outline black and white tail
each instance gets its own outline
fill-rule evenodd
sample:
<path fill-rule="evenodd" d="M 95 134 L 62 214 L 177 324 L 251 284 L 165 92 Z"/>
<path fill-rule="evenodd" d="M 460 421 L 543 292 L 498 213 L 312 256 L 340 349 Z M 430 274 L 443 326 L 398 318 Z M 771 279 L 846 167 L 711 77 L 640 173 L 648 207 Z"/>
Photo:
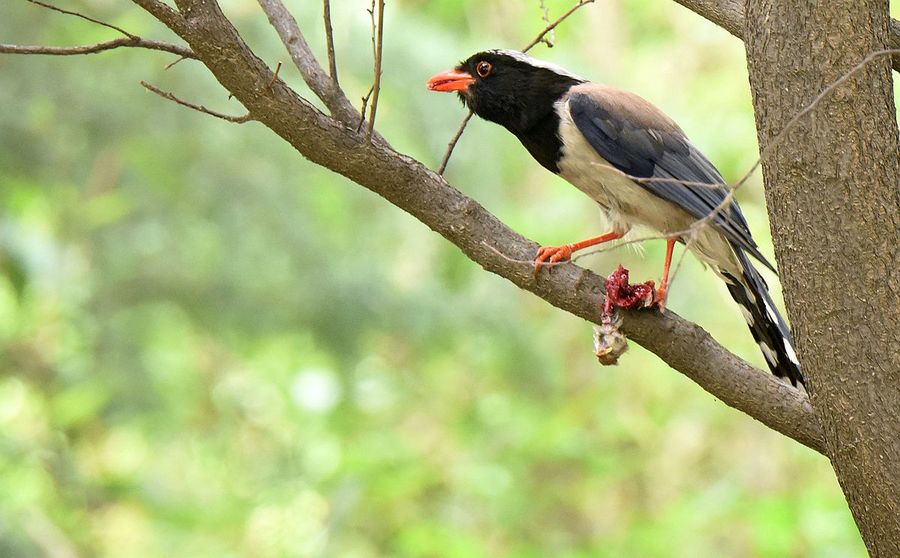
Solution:
<path fill-rule="evenodd" d="M 798 383 L 805 384 L 793 346 L 792 334 L 774 304 L 764 280 L 751 263 L 748 256 L 739 248 L 735 247 L 735 252 L 743 270 L 742 277 L 737 278 L 728 273 L 723 273 L 730 293 L 741 309 L 753 336 L 760 348 L 773 374 L 778 377 L 787 377 L 795 387 Z"/>

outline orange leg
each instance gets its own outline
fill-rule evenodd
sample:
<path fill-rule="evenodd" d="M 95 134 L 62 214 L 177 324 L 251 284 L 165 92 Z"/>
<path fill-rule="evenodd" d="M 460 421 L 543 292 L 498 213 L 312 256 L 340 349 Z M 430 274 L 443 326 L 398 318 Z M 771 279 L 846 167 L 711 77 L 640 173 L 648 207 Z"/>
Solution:
<path fill-rule="evenodd" d="M 540 248 L 534 261 L 535 275 L 539 273 L 543 265 L 546 263 L 553 265 L 570 259 L 573 252 L 589 247 L 621 238 L 625 234 L 617 232 L 610 232 L 605 234 L 578 242 L 559 246 L 546 246 Z"/>
<path fill-rule="evenodd" d="M 664 265 L 664 270 L 660 286 L 657 292 L 656 302 L 659 306 L 660 310 L 664 310 L 666 299 L 669 273 L 672 259 L 673 252 L 676 241 L 675 239 L 667 239 L 666 253 Z"/>

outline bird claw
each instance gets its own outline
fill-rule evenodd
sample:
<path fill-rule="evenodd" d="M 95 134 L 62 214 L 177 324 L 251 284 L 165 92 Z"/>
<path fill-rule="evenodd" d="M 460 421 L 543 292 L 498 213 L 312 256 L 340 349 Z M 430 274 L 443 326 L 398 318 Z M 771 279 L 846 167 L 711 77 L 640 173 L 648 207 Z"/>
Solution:
<path fill-rule="evenodd" d="M 536 278 L 543 266 L 548 263 L 552 266 L 562 262 L 570 260 L 573 252 L 572 245 L 564 245 L 562 246 L 544 246 L 539 249 L 534 260 L 534 273 Z"/>
<path fill-rule="evenodd" d="M 663 286 L 656 290 L 654 300 L 654 304 L 662 314 L 665 310 L 667 298 L 667 287 Z"/>

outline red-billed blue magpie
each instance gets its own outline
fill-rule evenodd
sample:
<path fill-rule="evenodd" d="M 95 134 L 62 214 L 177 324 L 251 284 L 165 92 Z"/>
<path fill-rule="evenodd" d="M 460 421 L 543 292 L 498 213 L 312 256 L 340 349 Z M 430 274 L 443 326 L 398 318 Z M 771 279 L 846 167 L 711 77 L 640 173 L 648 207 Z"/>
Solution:
<path fill-rule="evenodd" d="M 791 333 L 772 300 L 765 281 L 751 263 L 750 256 L 774 271 L 773 267 L 759 251 L 737 202 L 729 198 L 727 185 L 712 163 L 691 143 L 678 125 L 651 103 L 633 93 L 587 81 L 555 65 L 540 61 L 517 51 L 490 50 L 474 54 L 452 70 L 435 75 L 426 84 L 433 91 L 458 92 L 460 99 L 479 117 L 501 125 L 514 134 L 541 165 L 570 182 L 600 205 L 612 226 L 609 233 L 572 244 L 542 247 L 535 258 L 536 272 L 544 264 L 565 261 L 577 250 L 623 237 L 635 225 L 646 226 L 667 236 L 686 231 L 699 220 L 708 218 L 708 226 L 696 228 L 690 239 L 683 235 L 668 239 L 665 263 L 658 299 L 664 303 L 674 242 L 682 242 L 725 281 L 729 291 L 740 308 L 774 375 L 788 378 L 793 385 L 804 382 L 793 347 Z"/>

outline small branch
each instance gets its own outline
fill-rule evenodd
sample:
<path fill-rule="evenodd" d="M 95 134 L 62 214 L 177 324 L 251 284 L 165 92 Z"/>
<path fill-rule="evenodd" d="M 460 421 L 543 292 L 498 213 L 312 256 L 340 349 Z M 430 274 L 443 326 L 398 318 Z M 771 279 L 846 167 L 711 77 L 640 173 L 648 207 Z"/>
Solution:
<path fill-rule="evenodd" d="M 359 133 L 365 120 L 364 116 L 366 112 L 367 106 L 370 98 L 374 90 L 374 83 L 370 88 L 366 95 L 362 97 L 362 103 L 359 117 L 359 121 L 356 127 L 356 132 Z"/>
<path fill-rule="evenodd" d="M 233 123 L 243 123 L 255 120 L 250 112 L 242 116 L 234 116 L 221 113 L 208 109 L 202 105 L 195 104 L 182 100 L 171 93 L 160 89 L 145 81 L 140 81 L 141 85 L 152 92 L 164 98 L 191 109 Z"/>
<path fill-rule="evenodd" d="M 383 48 L 384 16 L 384 12 L 385 0 L 378 0 L 378 13 L 377 42 L 373 35 L 374 47 L 374 77 L 373 92 L 370 106 L 369 117 L 366 136 L 367 141 L 370 141 L 374 128 L 377 109 L 380 91 L 382 68 Z M 373 12 L 374 8 L 375 0 L 373 0 Z M 374 12 L 373 14 L 373 27 L 374 25 Z"/>
<path fill-rule="evenodd" d="M 581 0 L 556 20 L 548 25 L 545 29 L 541 31 L 535 39 L 522 49 L 522 53 L 526 53 L 532 48 L 542 41 L 547 34 L 550 33 L 559 25 L 569 17 L 576 11 L 582 7 L 595 1 L 596 0 Z"/>
<path fill-rule="evenodd" d="M 335 52 L 331 14 L 330 0 L 323 0 L 323 15 L 326 38 L 327 54 L 328 58 L 329 70 L 330 75 L 335 86 L 339 86 Z"/>
<path fill-rule="evenodd" d="M 358 118 L 355 108 L 338 86 L 336 81 L 322 69 L 305 39 L 295 19 L 287 9 L 281 0 L 258 0 L 259 5 L 266 14 L 269 21 L 278 34 L 305 82 L 313 92 L 326 106 L 333 117 L 346 125 L 355 125 Z"/>
<path fill-rule="evenodd" d="M 540 8 L 542 12 L 542 20 L 549 25 L 551 23 L 549 17 L 549 10 L 546 5 L 545 0 L 540 0 Z M 547 45 L 548 48 L 553 48 L 555 41 L 555 33 L 551 30 L 549 38 L 542 38 L 540 41 Z"/>
<path fill-rule="evenodd" d="M 461 122 L 457 131 L 448 143 L 448 145 L 437 171 L 438 175 L 443 175 L 455 147 L 465 130 L 468 123 L 475 113 L 470 109 L 464 118 Z"/>
<path fill-rule="evenodd" d="M 32 45 L 20 45 L 0 44 L 0 53 L 11 54 L 64 55 L 83 55 L 97 53 L 122 47 L 141 48 L 172 53 L 184 58 L 197 59 L 196 55 L 191 49 L 178 45 L 131 36 L 89 45 L 63 47 Z"/>
<path fill-rule="evenodd" d="M 164 67 L 164 71 L 168 70 L 185 59 L 184 57 L 180 57 L 168 64 Z"/>
<path fill-rule="evenodd" d="M 277 79 L 282 66 L 282 62 L 278 60 L 275 71 L 273 73 L 272 77 L 265 89 L 270 90 L 275 83 Z"/>
<path fill-rule="evenodd" d="M 579 0 L 579 2 L 572 7 L 554 22 L 548 24 L 521 52 L 526 53 L 532 48 L 543 41 L 544 37 L 569 17 L 576 11 L 583 6 L 594 2 L 594 0 Z M 446 168 L 457 144 L 465 130 L 467 125 L 473 114 L 471 109 L 461 122 L 457 131 L 449 143 L 438 169 L 438 174 L 442 175 Z M 545 14 L 545 21 L 549 21 L 549 16 L 542 0 L 541 6 Z M 548 48 L 553 46 L 552 42 L 547 42 Z"/>
<path fill-rule="evenodd" d="M 63 9 L 37 0 L 26 0 L 36 5 L 61 13 L 74 16 L 102 26 L 115 30 L 132 39 L 136 39 L 138 38 L 134 35 L 117 26 L 101 21 L 80 13 Z"/>
<path fill-rule="evenodd" d="M 36 45 L 22 45 L 0 44 L 0 53 L 13 54 L 62 55 L 83 55 L 95 53 L 122 47 L 142 48 L 167 52 L 186 58 L 196 59 L 196 56 L 190 48 L 164 42 L 144 39 L 127 31 L 120 27 L 94 18 L 81 13 L 60 8 L 38 0 L 26 0 L 31 3 L 41 7 L 67 15 L 75 16 L 90 22 L 117 31 L 125 36 L 121 38 L 87 45 L 63 47 Z"/>

